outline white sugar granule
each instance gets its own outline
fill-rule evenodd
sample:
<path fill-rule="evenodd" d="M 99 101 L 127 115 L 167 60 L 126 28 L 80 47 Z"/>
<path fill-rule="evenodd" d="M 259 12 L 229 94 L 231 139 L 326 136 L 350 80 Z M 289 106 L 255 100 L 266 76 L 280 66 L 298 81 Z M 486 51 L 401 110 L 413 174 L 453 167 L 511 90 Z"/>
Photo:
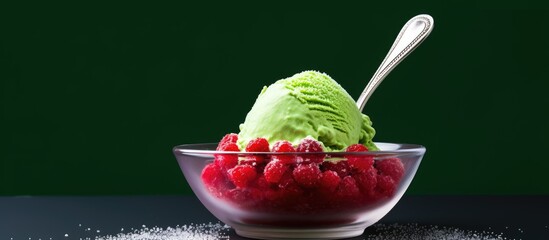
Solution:
<path fill-rule="evenodd" d="M 228 232 L 229 226 L 218 223 L 210 223 L 206 224 L 193 224 L 173 227 L 167 227 L 166 229 L 158 227 L 148 228 L 143 225 L 143 229 L 135 229 L 131 232 L 127 233 L 120 233 L 114 236 L 113 235 L 101 236 L 96 237 L 95 240 L 179 240 L 183 239 L 194 240 L 206 240 L 229 239 Z"/>
<path fill-rule="evenodd" d="M 511 240 L 511 239 L 504 237 L 502 233 L 498 234 L 490 231 L 484 231 L 480 232 L 450 227 L 431 225 L 407 224 L 375 224 L 366 231 L 371 232 L 367 236 L 366 240 L 437 240 L 441 239 L 450 240 Z"/>

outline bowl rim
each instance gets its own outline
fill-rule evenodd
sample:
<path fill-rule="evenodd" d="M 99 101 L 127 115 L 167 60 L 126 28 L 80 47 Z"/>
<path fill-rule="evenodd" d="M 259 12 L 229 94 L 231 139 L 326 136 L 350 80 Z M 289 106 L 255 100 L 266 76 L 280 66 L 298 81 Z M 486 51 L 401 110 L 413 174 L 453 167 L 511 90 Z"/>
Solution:
<path fill-rule="evenodd" d="M 217 147 L 218 143 L 205 143 L 183 144 L 173 147 L 172 151 L 176 154 L 198 154 L 213 155 L 218 154 L 241 155 L 283 155 L 287 154 L 292 155 L 315 154 L 325 154 L 334 156 L 347 155 L 369 155 L 374 156 L 391 155 L 414 154 L 425 154 L 426 149 L 423 145 L 403 143 L 374 142 L 377 146 L 398 147 L 398 149 L 392 150 L 384 150 L 360 152 L 331 151 L 329 152 L 245 152 L 241 151 L 237 152 L 233 151 L 222 151 L 203 149 L 205 146 L 214 149 Z M 196 149 L 201 147 L 202 149 Z"/>

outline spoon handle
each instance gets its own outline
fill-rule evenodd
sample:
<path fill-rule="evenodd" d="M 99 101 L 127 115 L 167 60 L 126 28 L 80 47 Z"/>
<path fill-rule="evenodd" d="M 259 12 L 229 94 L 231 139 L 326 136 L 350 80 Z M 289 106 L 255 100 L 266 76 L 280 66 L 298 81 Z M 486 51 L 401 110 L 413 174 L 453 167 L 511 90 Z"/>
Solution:
<path fill-rule="evenodd" d="M 404 25 L 385 58 L 367 85 L 357 101 L 358 108 L 362 111 L 366 103 L 374 91 L 378 86 L 391 71 L 406 57 L 429 35 L 432 30 L 434 25 L 434 21 L 432 17 L 425 14 L 415 16 Z"/>

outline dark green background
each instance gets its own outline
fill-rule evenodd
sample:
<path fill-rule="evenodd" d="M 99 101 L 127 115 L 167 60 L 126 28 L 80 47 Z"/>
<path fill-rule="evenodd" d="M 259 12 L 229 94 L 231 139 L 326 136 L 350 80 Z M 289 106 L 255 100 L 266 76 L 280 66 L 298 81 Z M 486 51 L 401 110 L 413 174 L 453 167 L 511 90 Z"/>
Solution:
<path fill-rule="evenodd" d="M 218 141 L 225 133 L 235 132 L 263 86 L 301 71 L 312 69 L 328 73 L 356 99 L 385 55 L 403 24 L 416 14 L 429 13 L 435 18 L 435 29 L 427 40 L 394 71 L 378 89 L 364 110 L 373 119 L 377 141 L 418 143 L 427 146 L 427 153 L 409 190 L 412 194 L 549 194 L 549 160 L 545 152 L 549 143 L 548 61 L 549 23 L 546 10 L 422 5 L 380 9 L 363 4 L 313 5 L 218 6 L 209 2 L 203 6 L 187 5 L 154 6 L 144 5 L 97 6 L 79 5 L 37 5 L 2 6 L 0 19 L 0 195 L 113 194 L 181 194 L 190 192 L 171 152 L 172 147 L 179 144 Z"/>

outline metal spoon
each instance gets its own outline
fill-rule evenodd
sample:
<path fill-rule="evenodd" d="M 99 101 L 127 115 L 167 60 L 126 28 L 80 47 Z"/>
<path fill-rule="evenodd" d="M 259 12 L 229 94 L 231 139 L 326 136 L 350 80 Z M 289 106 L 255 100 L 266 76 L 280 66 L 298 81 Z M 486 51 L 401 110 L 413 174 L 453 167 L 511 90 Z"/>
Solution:
<path fill-rule="evenodd" d="M 358 108 L 362 111 L 366 103 L 374 91 L 389 73 L 421 43 L 431 32 L 434 26 L 434 20 L 430 15 L 422 14 L 412 18 L 404 25 L 385 58 L 367 85 L 357 101 Z"/>

